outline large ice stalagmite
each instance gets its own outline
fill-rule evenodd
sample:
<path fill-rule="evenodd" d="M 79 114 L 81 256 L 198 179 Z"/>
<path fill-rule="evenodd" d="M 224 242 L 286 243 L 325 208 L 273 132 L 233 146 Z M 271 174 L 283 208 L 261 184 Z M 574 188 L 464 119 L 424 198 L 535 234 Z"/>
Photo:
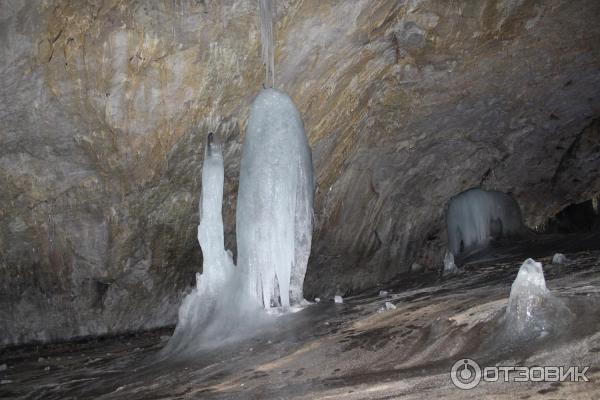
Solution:
<path fill-rule="evenodd" d="M 240 174 L 236 221 L 236 230 L 238 250 L 238 266 L 245 275 L 249 290 L 257 295 L 265 308 L 281 307 L 285 310 L 292 304 L 302 302 L 302 287 L 311 247 L 313 208 L 313 170 L 311 153 L 300 115 L 289 96 L 275 89 L 266 89 L 259 94 L 253 104 L 244 143 Z"/>
<path fill-rule="evenodd" d="M 505 314 L 506 330 L 511 337 L 537 337 L 550 333 L 559 334 L 571 322 L 573 315 L 562 301 L 553 295 L 546 287 L 542 264 L 531 259 L 527 259 L 520 268 L 517 277 L 512 285 L 509 299 Z"/>
<path fill-rule="evenodd" d="M 237 280 L 234 274 L 234 267 L 231 253 L 224 248 L 224 239 L 222 213 L 222 207 L 224 176 L 223 158 L 220 144 L 216 143 L 211 132 L 208 137 L 205 149 L 202 177 L 202 190 L 200 204 L 200 223 L 198 227 L 198 239 L 203 253 L 203 274 L 196 274 L 196 287 L 187 295 L 179 309 L 178 322 L 176 329 L 164 352 L 169 353 L 180 350 L 196 342 L 198 334 L 207 328 L 209 322 L 220 310 L 229 307 L 225 304 L 230 299 L 224 298 L 236 290 Z M 217 316 L 223 320 L 227 316 Z"/>
<path fill-rule="evenodd" d="M 491 239 L 515 235 L 523 231 L 523 227 L 520 209 L 515 200 L 510 196 L 504 193 L 495 191 L 487 191 L 480 189 L 472 189 L 459 194 L 451 199 L 448 209 L 447 218 L 447 228 L 449 247 L 454 256 L 470 248 L 488 244 Z"/>

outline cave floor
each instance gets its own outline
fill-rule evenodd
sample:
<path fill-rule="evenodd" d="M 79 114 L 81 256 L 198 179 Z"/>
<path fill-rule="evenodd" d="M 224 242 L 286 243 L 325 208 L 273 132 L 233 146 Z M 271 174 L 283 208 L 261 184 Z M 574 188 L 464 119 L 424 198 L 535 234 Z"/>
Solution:
<path fill-rule="evenodd" d="M 327 301 L 312 305 L 299 312 L 282 316 L 257 336 L 204 351 L 188 360 L 156 362 L 156 354 L 164 346 L 171 331 L 166 329 L 132 335 L 77 342 L 6 349 L 0 352 L 0 365 L 7 364 L 7 370 L 0 373 L 0 398 L 29 399 L 241 399 L 320 399 L 471 398 L 600 398 L 600 251 L 583 251 L 566 255 L 570 259 L 566 265 L 550 265 L 551 257 L 539 258 L 543 263 L 548 288 L 566 302 L 576 318 L 567 332 L 526 343 L 503 342 L 499 337 L 500 321 L 521 261 L 470 263 L 457 275 L 444 278 L 424 274 L 405 278 L 395 284 L 374 289 L 357 296 L 346 298 L 343 305 Z M 591 366 L 587 374 L 590 382 L 482 382 L 472 390 L 461 390 L 452 385 L 449 372 L 454 361 L 469 357 L 483 366 L 502 365 Z M 395 305 L 395 309 L 380 311 L 387 301 Z M 379 296 L 379 290 L 388 290 L 388 296 Z"/>

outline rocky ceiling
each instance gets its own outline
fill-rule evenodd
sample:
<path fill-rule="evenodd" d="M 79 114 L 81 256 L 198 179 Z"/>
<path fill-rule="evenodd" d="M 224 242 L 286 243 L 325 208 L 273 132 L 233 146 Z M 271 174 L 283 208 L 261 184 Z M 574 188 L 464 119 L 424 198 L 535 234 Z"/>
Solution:
<path fill-rule="evenodd" d="M 196 236 L 203 142 L 208 131 L 215 130 L 224 142 L 226 169 L 225 219 L 228 247 L 235 250 L 234 221 L 241 146 L 251 101 L 263 86 L 257 1 L 251 0 L 142 1 L 44 1 L 6 0 L 0 6 L 0 343 L 4 344 L 142 329 L 174 323 L 180 298 L 202 263 Z M 600 192 L 599 163 L 600 69 L 600 3 L 595 0 L 451 0 L 276 0 L 276 86 L 290 94 L 302 113 L 313 153 L 317 181 L 313 249 L 305 285 L 306 297 L 343 293 L 374 285 L 409 269 L 413 262 L 438 269 L 445 246 L 444 207 L 451 196 L 476 185 L 514 194 L 530 227 L 536 227 L 567 204 L 592 198 Z"/>

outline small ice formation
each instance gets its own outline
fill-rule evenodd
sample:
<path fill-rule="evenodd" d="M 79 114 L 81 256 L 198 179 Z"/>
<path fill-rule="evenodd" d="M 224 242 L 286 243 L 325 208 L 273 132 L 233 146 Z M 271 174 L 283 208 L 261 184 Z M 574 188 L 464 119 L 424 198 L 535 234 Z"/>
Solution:
<path fill-rule="evenodd" d="M 410 271 L 413 273 L 419 273 L 423 272 L 424 268 L 422 265 L 416 262 L 413 262 L 411 265 Z"/>
<path fill-rule="evenodd" d="M 241 164 L 236 221 L 236 230 L 238 250 L 238 266 L 244 274 L 250 292 L 255 294 L 267 311 L 276 308 L 286 311 L 292 305 L 303 304 L 302 288 L 311 247 L 313 211 L 313 169 L 311 152 L 300 115 L 289 96 L 275 89 L 266 89 L 259 94 L 253 104 L 245 137 Z"/>
<path fill-rule="evenodd" d="M 565 264 L 568 261 L 566 256 L 564 254 L 560 253 L 555 253 L 552 259 L 552 264 L 559 265 Z"/>
<path fill-rule="evenodd" d="M 520 209 L 515 200 L 510 196 L 504 193 L 495 191 L 488 191 L 476 188 L 463 192 L 452 198 L 449 204 L 447 215 L 447 227 L 449 247 L 451 251 L 455 256 L 470 248 L 487 245 L 493 239 L 517 235 L 523 231 L 523 227 Z"/>
<path fill-rule="evenodd" d="M 546 287 L 542 264 L 531 259 L 527 259 L 521 266 L 516 279 L 512 285 L 509 299 L 505 314 L 506 331 L 511 337 L 526 338 L 542 337 L 548 334 L 558 334 L 566 328 L 573 317 L 573 315 L 562 301 L 553 295 Z"/>
<path fill-rule="evenodd" d="M 334 302 L 337 304 L 343 304 L 343 297 L 338 295 L 337 294 L 334 298 Z"/>
<path fill-rule="evenodd" d="M 454 256 L 451 252 L 447 250 L 444 257 L 444 267 L 443 274 L 446 275 L 454 274 L 458 272 L 458 270 L 455 264 L 454 257 Z"/>

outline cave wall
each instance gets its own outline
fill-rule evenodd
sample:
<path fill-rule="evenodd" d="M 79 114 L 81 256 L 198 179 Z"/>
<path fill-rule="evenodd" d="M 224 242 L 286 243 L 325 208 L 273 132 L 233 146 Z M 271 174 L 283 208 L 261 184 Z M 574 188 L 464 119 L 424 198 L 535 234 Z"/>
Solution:
<path fill-rule="evenodd" d="M 257 2 L 249 0 L 143 1 L 55 1 L 11 0 L 0 3 L 0 121 L 0 344 L 142 329 L 174 323 L 180 298 L 201 266 L 201 252 L 196 240 L 203 140 L 210 129 L 224 140 L 226 178 L 224 211 L 227 246 L 235 250 L 235 207 L 242 139 L 251 102 L 263 85 Z M 460 1 L 334 0 L 276 0 L 276 86 L 290 94 L 304 118 L 316 169 L 315 236 L 304 290 L 307 297 L 345 293 L 382 282 L 407 270 L 414 260 L 429 268 L 438 268 L 445 245 L 444 206 L 452 196 L 475 185 L 514 194 L 530 227 L 537 226 L 566 205 L 600 192 L 597 155 L 571 150 L 600 114 L 600 3 L 594 0 L 559 1 L 507 0 Z"/>

